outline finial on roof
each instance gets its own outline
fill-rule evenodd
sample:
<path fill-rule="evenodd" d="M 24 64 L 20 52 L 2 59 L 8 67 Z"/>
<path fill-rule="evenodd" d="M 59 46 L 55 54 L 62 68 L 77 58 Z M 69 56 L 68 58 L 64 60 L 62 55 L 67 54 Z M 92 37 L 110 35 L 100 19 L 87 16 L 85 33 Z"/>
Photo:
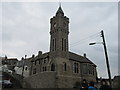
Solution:
<path fill-rule="evenodd" d="M 25 55 L 25 60 L 27 56 L 28 55 Z"/>
<path fill-rule="evenodd" d="M 59 7 L 61 7 L 61 2 L 59 2 Z"/>
<path fill-rule="evenodd" d="M 5 55 L 5 59 L 7 59 L 7 55 Z"/>
<path fill-rule="evenodd" d="M 24 60 L 24 57 L 22 57 L 21 60 Z"/>
<path fill-rule="evenodd" d="M 42 55 L 42 51 L 38 51 L 38 55 Z"/>
<path fill-rule="evenodd" d="M 64 13 L 61 7 L 61 1 L 59 4 L 59 7 L 56 13 L 56 15 L 63 15 L 64 17 Z"/>

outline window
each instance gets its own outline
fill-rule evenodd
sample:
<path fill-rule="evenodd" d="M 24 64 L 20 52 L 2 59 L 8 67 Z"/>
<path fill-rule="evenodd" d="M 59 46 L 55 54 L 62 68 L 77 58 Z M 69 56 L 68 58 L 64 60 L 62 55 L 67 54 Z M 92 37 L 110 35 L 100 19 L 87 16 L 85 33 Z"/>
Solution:
<path fill-rule="evenodd" d="M 55 63 L 51 64 L 51 71 L 55 71 L 55 64 L 53 64 Z"/>
<path fill-rule="evenodd" d="M 79 65 L 79 64 L 75 62 L 73 66 L 74 72 L 75 73 L 79 73 L 79 67 L 78 69 Z"/>
<path fill-rule="evenodd" d="M 44 67 L 43 66 L 42 71 L 44 71 Z"/>
<path fill-rule="evenodd" d="M 82 71 L 83 69 L 83 74 L 87 74 L 87 64 L 83 64 L 83 68 Z"/>
<path fill-rule="evenodd" d="M 33 69 L 33 74 L 36 74 L 36 68 Z"/>
<path fill-rule="evenodd" d="M 57 38 L 53 39 L 52 44 L 53 48 L 52 46 L 52 51 L 55 51 L 56 49 L 56 39 Z"/>
<path fill-rule="evenodd" d="M 52 51 L 54 51 L 54 38 L 52 44 L 53 42 L 53 46 Z"/>
<path fill-rule="evenodd" d="M 56 37 L 55 39 L 55 52 L 56 50 Z"/>
<path fill-rule="evenodd" d="M 37 60 L 36 62 L 35 60 L 35 66 L 36 64 Z"/>
<path fill-rule="evenodd" d="M 93 76 L 94 74 L 94 66 L 93 68 Z"/>
<path fill-rule="evenodd" d="M 46 59 L 44 59 L 44 65 L 46 63 Z"/>
<path fill-rule="evenodd" d="M 44 71 L 46 71 L 46 67 L 44 67 Z"/>
<path fill-rule="evenodd" d="M 47 70 L 46 67 L 43 67 L 43 72 Z"/>
<path fill-rule="evenodd" d="M 65 62 L 64 65 L 64 71 L 67 71 L 67 66 Z"/>
<path fill-rule="evenodd" d="M 78 63 L 76 63 L 76 73 L 79 73 Z"/>
<path fill-rule="evenodd" d="M 89 65 L 89 69 L 87 70 L 89 70 L 89 74 L 92 74 L 92 65 Z"/>
<path fill-rule="evenodd" d="M 66 52 L 66 39 L 64 39 L 64 46 Z"/>
<path fill-rule="evenodd" d="M 25 68 L 26 72 L 28 68 L 26 66 Z"/>
<path fill-rule="evenodd" d="M 66 47 L 67 49 L 66 45 L 67 46 L 66 42 L 67 44 L 66 39 L 62 38 L 62 51 L 66 51 L 67 50 Z"/>
<path fill-rule="evenodd" d="M 41 63 L 40 59 L 39 61 L 39 65 Z"/>

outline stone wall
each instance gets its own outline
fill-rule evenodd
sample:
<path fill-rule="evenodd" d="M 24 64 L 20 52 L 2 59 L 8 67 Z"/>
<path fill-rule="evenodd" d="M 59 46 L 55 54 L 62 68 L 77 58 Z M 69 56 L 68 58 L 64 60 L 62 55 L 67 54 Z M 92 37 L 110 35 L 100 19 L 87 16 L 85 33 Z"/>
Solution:
<path fill-rule="evenodd" d="M 49 62 L 44 63 L 44 61 L 39 64 L 37 61 L 36 65 L 34 62 L 33 65 L 33 71 L 35 67 L 36 69 L 36 73 L 33 74 L 29 77 L 24 79 L 27 81 L 28 85 L 30 84 L 31 88 L 71 88 L 75 87 L 76 82 L 77 83 L 81 83 L 83 79 L 86 79 L 89 83 L 89 81 L 93 81 L 96 82 L 96 67 L 94 67 L 94 74 L 92 73 L 89 74 L 88 67 L 85 69 L 87 72 L 86 74 L 83 74 L 83 69 L 82 64 L 84 63 L 77 62 L 78 64 L 78 66 L 79 72 L 77 73 L 74 72 L 74 68 L 73 65 L 76 61 L 74 61 L 67 59 L 59 57 L 58 58 L 50 59 L 49 58 Z M 57 71 L 51 71 L 50 67 L 53 62 L 55 65 L 55 70 Z M 42 70 L 45 65 L 47 67 L 46 71 L 44 71 Z M 64 63 L 66 63 L 66 72 L 64 69 Z M 88 63 L 87 62 L 88 66 L 92 64 Z M 41 71 L 40 69 L 41 67 Z"/>
<path fill-rule="evenodd" d="M 42 73 L 38 73 L 24 79 L 27 83 L 28 84 L 32 87 L 30 88 L 55 88 L 55 81 L 56 77 L 55 79 L 56 73 L 57 72 L 40 72 Z M 28 86 L 27 88 L 29 88 Z M 25 86 L 25 88 L 26 88 L 26 87 Z"/>
<path fill-rule="evenodd" d="M 113 84 L 112 82 L 113 88 L 119 88 L 120 90 L 120 76 L 115 76 L 113 80 Z"/>
<path fill-rule="evenodd" d="M 75 87 L 77 82 L 81 83 L 79 82 L 81 82 L 81 77 L 70 76 L 66 76 L 61 75 L 57 76 L 57 80 L 56 83 L 57 81 L 56 87 L 59 88 L 74 88 Z M 79 86 L 81 85 L 80 83 Z"/>
<path fill-rule="evenodd" d="M 68 76 L 63 75 L 59 75 L 58 77 L 57 75 L 56 82 L 56 87 L 59 88 L 70 88 L 79 87 L 77 86 L 81 87 L 82 85 L 82 80 L 85 79 L 86 79 L 88 83 L 91 81 L 97 82 L 96 81 L 94 77 L 87 76 L 87 77 L 70 76 L 66 75 Z"/>

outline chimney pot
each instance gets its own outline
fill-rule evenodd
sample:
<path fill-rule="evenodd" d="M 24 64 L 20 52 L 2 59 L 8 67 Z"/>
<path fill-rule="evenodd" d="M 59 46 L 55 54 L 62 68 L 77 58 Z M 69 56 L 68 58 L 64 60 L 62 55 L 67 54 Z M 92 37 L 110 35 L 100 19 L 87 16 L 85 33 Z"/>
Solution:
<path fill-rule="evenodd" d="M 84 53 L 84 57 L 86 58 L 86 53 Z"/>
<path fill-rule="evenodd" d="M 39 50 L 38 55 L 41 55 L 42 53 L 42 51 L 40 51 Z"/>

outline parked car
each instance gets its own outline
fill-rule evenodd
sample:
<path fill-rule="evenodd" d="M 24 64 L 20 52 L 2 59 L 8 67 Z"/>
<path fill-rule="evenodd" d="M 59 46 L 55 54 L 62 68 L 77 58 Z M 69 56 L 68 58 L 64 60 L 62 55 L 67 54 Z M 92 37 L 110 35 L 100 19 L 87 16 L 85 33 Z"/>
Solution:
<path fill-rule="evenodd" d="M 12 88 L 13 87 L 13 83 L 9 80 L 3 80 L 2 83 L 2 87 L 5 88 Z"/>

